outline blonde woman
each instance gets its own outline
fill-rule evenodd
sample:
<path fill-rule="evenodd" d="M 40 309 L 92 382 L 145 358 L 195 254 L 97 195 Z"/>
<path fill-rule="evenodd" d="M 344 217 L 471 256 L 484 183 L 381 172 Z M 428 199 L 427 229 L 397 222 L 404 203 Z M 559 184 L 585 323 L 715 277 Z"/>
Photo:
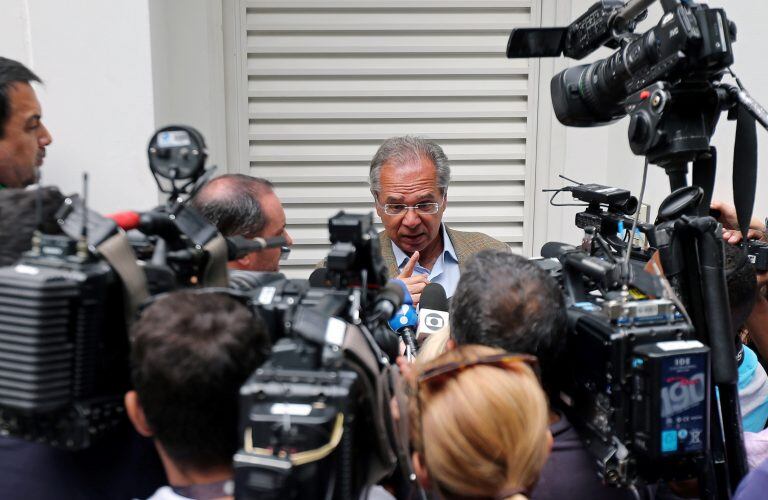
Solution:
<path fill-rule="evenodd" d="M 532 368 L 536 362 L 536 357 L 523 354 L 508 354 L 501 350 L 477 345 L 466 345 L 447 352 L 430 362 L 417 366 L 416 380 L 411 384 L 415 394 L 411 400 L 411 435 L 414 448 L 413 459 L 414 469 L 421 485 L 439 498 L 447 500 L 473 498 L 522 500 L 528 497 L 550 452 L 552 440 L 548 427 L 548 409 L 546 399 Z"/>

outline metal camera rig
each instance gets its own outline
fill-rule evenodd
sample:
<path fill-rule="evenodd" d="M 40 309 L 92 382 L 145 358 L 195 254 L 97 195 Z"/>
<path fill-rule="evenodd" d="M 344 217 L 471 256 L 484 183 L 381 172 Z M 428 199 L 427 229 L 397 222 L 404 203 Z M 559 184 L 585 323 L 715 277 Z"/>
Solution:
<path fill-rule="evenodd" d="M 746 235 L 754 200 L 756 172 L 756 120 L 768 128 L 768 113 L 747 94 L 738 78 L 733 86 L 722 81 L 732 65 L 735 25 L 727 19 L 724 11 L 691 1 L 660 0 L 664 15 L 654 27 L 642 34 L 632 32 L 654 0 L 632 0 L 628 2 L 599 1 L 567 28 L 536 28 L 512 30 L 507 49 L 507 57 L 545 57 L 563 55 L 580 59 L 603 45 L 617 49 L 611 56 L 589 64 L 569 68 L 554 76 L 550 84 L 554 110 L 559 122 L 569 126 L 591 126 L 607 124 L 629 114 L 628 138 L 632 152 L 665 169 L 673 192 L 661 205 L 655 227 L 645 228 L 651 248 L 658 251 L 658 263 L 680 300 L 678 310 L 687 314 L 695 337 L 711 352 L 710 433 L 696 460 L 699 492 L 703 498 L 729 498 L 747 471 L 736 382 L 737 372 L 723 265 L 721 227 L 708 215 L 715 177 L 716 151 L 709 144 L 721 112 L 729 110 L 729 117 L 738 119 L 734 160 L 734 186 L 739 225 Z M 637 276 L 630 262 L 632 236 L 619 257 L 617 284 L 625 293 Z M 635 439 L 628 448 L 628 453 L 647 458 L 648 451 Z M 628 484 L 644 478 L 624 475 L 619 483 Z M 687 186 L 688 164 L 693 166 L 693 186 Z M 662 444 L 670 428 L 663 428 L 656 437 Z M 594 267 L 613 264 L 604 261 Z"/>

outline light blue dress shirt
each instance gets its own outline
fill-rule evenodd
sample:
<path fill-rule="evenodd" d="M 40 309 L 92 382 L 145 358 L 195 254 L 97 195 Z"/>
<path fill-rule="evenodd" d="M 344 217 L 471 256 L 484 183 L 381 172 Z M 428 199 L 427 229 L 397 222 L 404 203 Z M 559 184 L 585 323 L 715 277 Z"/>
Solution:
<path fill-rule="evenodd" d="M 437 259 L 431 271 L 421 266 L 417 263 L 414 269 L 414 274 L 423 274 L 428 275 L 429 282 L 440 284 L 445 290 L 447 298 L 451 298 L 454 293 L 460 277 L 460 272 L 458 258 L 446 230 L 444 225 L 441 226 L 444 250 Z M 410 258 L 392 240 L 392 248 L 398 267 L 401 271 Z"/>

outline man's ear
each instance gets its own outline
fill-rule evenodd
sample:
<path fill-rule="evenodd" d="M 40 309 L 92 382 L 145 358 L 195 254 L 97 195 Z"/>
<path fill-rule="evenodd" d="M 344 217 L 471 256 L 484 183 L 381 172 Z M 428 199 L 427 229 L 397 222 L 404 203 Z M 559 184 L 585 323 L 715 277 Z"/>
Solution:
<path fill-rule="evenodd" d="M 251 262 L 253 255 L 252 253 L 249 253 L 244 256 L 236 260 L 238 266 L 242 269 L 244 269 L 249 270 L 251 266 Z"/>
<path fill-rule="evenodd" d="M 128 416 L 137 432 L 143 436 L 148 437 L 152 437 L 153 433 L 147 422 L 136 391 L 132 390 L 125 393 L 124 402 Z"/>
<path fill-rule="evenodd" d="M 414 451 L 412 454 L 412 463 L 414 472 L 416 476 L 417 480 L 423 489 L 427 490 L 431 490 L 430 478 L 422 457 L 418 452 Z"/>

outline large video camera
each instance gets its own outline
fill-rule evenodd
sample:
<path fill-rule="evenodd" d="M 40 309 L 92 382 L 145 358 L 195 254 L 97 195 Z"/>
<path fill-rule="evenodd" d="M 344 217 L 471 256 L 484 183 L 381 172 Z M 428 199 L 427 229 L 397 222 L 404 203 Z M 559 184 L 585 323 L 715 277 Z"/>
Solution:
<path fill-rule="evenodd" d="M 234 460 L 237 498 L 324 498 L 347 499 L 357 498 L 365 485 L 374 484 L 394 470 L 398 457 L 402 458 L 403 443 L 398 444 L 389 409 L 390 389 L 388 357 L 376 340 L 397 340 L 385 323 L 403 302 L 403 291 L 398 284 L 387 284 L 387 274 L 378 247 L 378 237 L 372 223 L 372 215 L 358 216 L 341 212 L 329 220 L 330 239 L 333 245 L 327 258 L 327 281 L 336 285 L 329 287 L 312 287 L 304 280 L 280 280 L 241 293 L 269 326 L 274 342 L 271 356 L 241 387 L 240 431 L 242 446 Z"/>
<path fill-rule="evenodd" d="M 676 0 L 662 0 L 665 14 L 656 26 L 640 36 L 632 33 L 636 23 L 642 17 L 645 7 L 655 2 L 644 0 L 628 2 L 608 0 L 596 3 L 583 15 L 567 28 L 529 29 L 515 29 L 510 37 L 507 49 L 507 57 L 555 57 L 562 54 L 579 60 L 604 45 L 619 49 L 613 55 L 590 64 L 573 67 L 563 71 L 553 78 L 551 84 L 552 99 L 556 116 L 566 126 L 590 126 L 608 123 L 626 115 L 624 99 L 660 80 L 707 80 L 717 76 L 734 61 L 731 44 L 735 34 L 735 26 L 728 21 L 723 10 Z M 534 52 L 531 47 L 545 47 Z"/>
<path fill-rule="evenodd" d="M 201 135 L 190 127 L 172 126 L 159 130 L 151 139 L 148 151 L 151 169 L 162 189 L 170 195 L 167 204 L 142 214 L 128 212 L 104 217 L 88 208 L 86 181 L 82 197 L 68 197 L 56 216 L 63 235 L 34 234 L 32 248 L 14 265 L 0 268 L 0 430 L 11 435 L 65 449 L 84 449 L 117 426 L 126 424 L 122 398 L 130 384 L 128 330 L 141 304 L 152 295 L 184 287 L 201 286 L 227 286 L 227 257 L 242 250 L 239 239 L 224 239 L 202 216 L 182 202 L 205 180 L 206 147 Z M 247 242 L 246 247 L 252 250 L 282 242 Z"/>
<path fill-rule="evenodd" d="M 554 76 L 550 84 L 554 111 L 560 122 L 570 126 L 603 125 L 629 114 L 629 144 L 634 154 L 646 156 L 646 163 L 664 167 L 673 190 L 660 207 L 655 225 L 638 224 L 638 210 L 629 193 L 589 184 L 570 187 L 577 199 L 588 202 L 588 209 L 577 216 L 577 225 L 586 229 L 581 251 L 558 243 L 545 245 L 541 255 L 559 258 L 560 266 L 544 265 L 562 279 L 569 306 L 569 336 L 570 380 L 564 391 L 564 402 L 598 462 L 598 471 L 608 483 L 632 487 L 659 479 L 698 478 L 699 495 L 704 498 L 728 498 L 747 471 L 737 387 L 736 360 L 724 272 L 721 228 L 709 214 L 716 167 L 716 150 L 709 145 L 721 112 L 728 110 L 737 123 L 733 176 L 739 226 L 745 232 L 751 218 L 757 166 L 755 120 L 768 129 L 768 114 L 749 95 L 730 69 L 735 28 L 722 10 L 683 0 L 659 0 L 664 12 L 658 24 L 640 36 L 632 32 L 654 0 L 599 1 L 569 27 L 517 29 L 510 34 L 507 57 L 548 57 L 562 54 L 579 60 L 603 45 L 617 50 L 610 56 L 587 65 L 570 68 Z M 625 212 L 603 194 L 610 192 L 631 204 Z M 645 233 L 649 249 L 636 246 L 635 229 Z M 686 185 L 689 162 L 693 167 L 693 186 Z M 737 86 L 721 81 L 730 72 Z"/>
<path fill-rule="evenodd" d="M 551 262 L 538 261 L 559 280 L 565 294 L 568 313 L 567 357 L 560 402 L 596 460 L 599 474 L 607 484 L 623 487 L 636 487 L 639 481 L 650 482 L 660 479 L 685 479 L 696 476 L 698 464 L 708 451 L 710 424 L 710 349 L 695 338 L 693 329 L 663 285 L 662 278 L 643 269 L 645 262 L 631 261 L 633 281 L 627 287 L 621 278 L 621 263 L 593 256 L 591 251 L 553 242 L 542 247 L 542 257 L 558 260 L 560 265 L 553 269 Z"/>

